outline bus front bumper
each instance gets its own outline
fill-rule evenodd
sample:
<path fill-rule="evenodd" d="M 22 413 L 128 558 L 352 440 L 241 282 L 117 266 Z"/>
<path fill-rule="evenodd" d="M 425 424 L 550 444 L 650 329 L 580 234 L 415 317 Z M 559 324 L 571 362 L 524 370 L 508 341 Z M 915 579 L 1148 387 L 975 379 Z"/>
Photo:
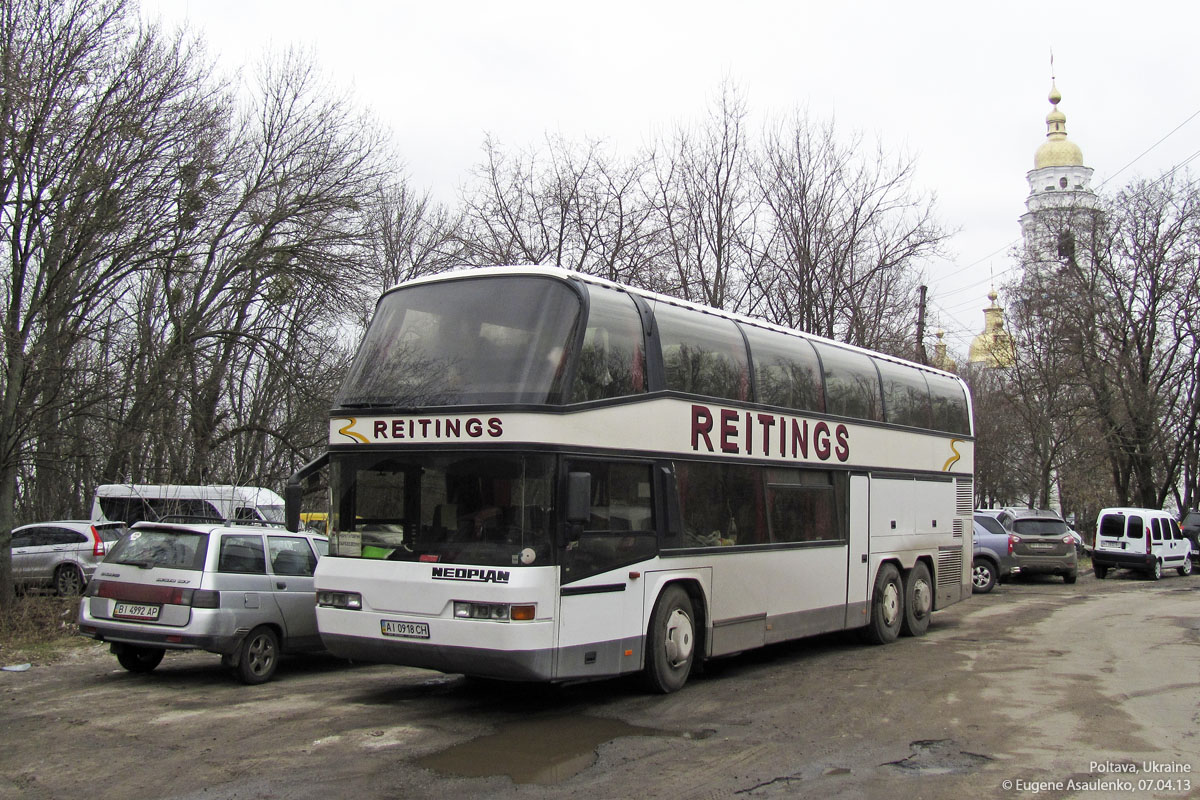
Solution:
<path fill-rule="evenodd" d="M 335 655 L 354 661 L 394 664 L 475 676 L 518 681 L 549 681 L 553 679 L 553 651 L 549 649 L 523 651 L 488 649 L 405 640 L 387 640 L 322 632 L 321 637 L 326 649 Z"/>

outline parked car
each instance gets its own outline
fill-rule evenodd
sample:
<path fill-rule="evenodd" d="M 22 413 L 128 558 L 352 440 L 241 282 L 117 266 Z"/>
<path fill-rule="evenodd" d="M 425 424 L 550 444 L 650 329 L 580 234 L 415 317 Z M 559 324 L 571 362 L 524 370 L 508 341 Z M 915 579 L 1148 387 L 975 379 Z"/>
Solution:
<path fill-rule="evenodd" d="M 1110 569 L 1124 568 L 1142 571 L 1153 580 L 1158 580 L 1165 569 L 1175 568 L 1181 576 L 1190 575 L 1193 569 L 1191 542 L 1184 536 L 1177 520 L 1169 513 L 1161 510 L 1137 508 L 1107 508 L 1100 511 L 1097 520 L 1097 532 L 1092 557 L 1093 567 L 1097 578 L 1104 579 Z"/>
<path fill-rule="evenodd" d="M 995 515 L 977 511 L 974 520 L 974 545 L 972 582 L 974 593 L 986 593 L 991 591 L 996 584 L 1009 578 L 1014 568 L 1010 532 Z"/>
<path fill-rule="evenodd" d="M 1078 555 L 1076 547 L 1076 538 L 1063 519 L 1054 511 L 1042 509 L 1007 509 L 1013 516 L 1011 527 L 1013 532 L 1012 551 L 1015 566 L 1023 574 L 1048 573 L 1062 576 L 1066 584 L 1075 584 L 1078 572 Z"/>
<path fill-rule="evenodd" d="M 1185 538 L 1188 539 L 1191 545 L 1191 557 L 1194 564 L 1200 560 L 1200 511 L 1193 510 L 1186 512 L 1181 522 L 1181 531 Z"/>
<path fill-rule="evenodd" d="M 81 594 L 96 568 L 111 547 L 127 529 L 122 523 L 95 523 L 88 521 L 63 520 L 25 525 L 15 528 L 12 533 L 12 572 L 15 585 L 24 587 L 49 586 L 59 595 L 68 596 Z"/>
<path fill-rule="evenodd" d="M 224 666 L 233 669 L 245 684 L 259 684 L 273 677 L 281 653 L 322 650 L 316 623 L 313 574 L 318 558 L 328 552 L 328 539 L 310 531 L 295 533 L 256 526 L 138 522 L 110 552 L 98 569 L 79 607 L 80 632 L 109 644 L 122 667 L 137 673 L 150 672 L 161 662 L 166 649 L 199 649 L 221 654 Z"/>

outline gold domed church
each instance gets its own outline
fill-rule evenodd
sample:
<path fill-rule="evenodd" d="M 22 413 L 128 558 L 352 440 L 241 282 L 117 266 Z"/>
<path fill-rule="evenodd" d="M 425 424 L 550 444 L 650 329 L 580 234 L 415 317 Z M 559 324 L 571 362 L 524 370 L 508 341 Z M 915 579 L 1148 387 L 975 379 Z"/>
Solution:
<path fill-rule="evenodd" d="M 1026 212 L 1020 218 L 1024 247 L 1026 269 L 1059 269 L 1075 262 L 1077 241 L 1086 240 L 1099 212 L 1099 201 L 1090 184 L 1094 169 L 1084 165 L 1082 152 L 1079 146 L 1067 138 L 1066 115 L 1059 107 L 1062 97 L 1052 76 L 1048 99 L 1053 107 L 1046 118 L 1046 138 L 1036 150 L 1033 169 L 1026 174 L 1030 192 L 1026 200 Z M 1014 356 L 1012 338 L 1004 328 L 1003 308 L 997 304 L 998 296 L 994 289 L 989 294 L 990 306 L 984 310 L 985 328 L 971 343 L 967 361 L 990 368 L 1012 367 Z"/>
<path fill-rule="evenodd" d="M 987 294 L 992 304 L 985 311 L 985 330 L 973 339 L 969 349 L 968 363 L 981 365 L 987 368 L 1007 368 L 1013 365 L 1015 354 L 1013 341 L 1009 333 L 1004 329 L 1003 308 L 997 304 L 998 295 L 994 289 Z"/>
<path fill-rule="evenodd" d="M 1074 261 L 1077 241 L 1085 240 L 1099 212 L 1099 199 L 1091 188 L 1092 168 L 1085 166 L 1081 148 L 1067 137 L 1066 116 L 1059 107 L 1062 97 L 1052 78 L 1048 99 L 1053 108 L 1046 118 L 1046 140 L 1036 149 L 1033 169 L 1026 174 L 1030 192 L 1026 200 L 1026 212 L 1020 219 L 1026 255 L 1026 269 L 1040 264 L 1057 268 Z"/>

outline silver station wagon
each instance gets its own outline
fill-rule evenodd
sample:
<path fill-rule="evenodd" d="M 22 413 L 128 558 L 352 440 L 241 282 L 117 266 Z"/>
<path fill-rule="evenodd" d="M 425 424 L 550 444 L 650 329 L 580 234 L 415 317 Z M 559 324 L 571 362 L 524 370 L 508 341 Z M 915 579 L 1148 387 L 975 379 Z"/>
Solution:
<path fill-rule="evenodd" d="M 273 676 L 281 653 L 312 651 L 323 649 L 316 624 L 313 574 L 318 558 L 327 552 L 327 538 L 311 533 L 291 533 L 281 529 L 217 524 L 176 524 L 139 522 L 114 546 L 97 569 L 81 601 L 79 619 L 80 633 L 108 643 L 122 666 L 133 672 L 149 672 L 159 665 L 166 649 L 201 649 L 222 655 L 222 663 L 247 684 L 263 683 Z"/>

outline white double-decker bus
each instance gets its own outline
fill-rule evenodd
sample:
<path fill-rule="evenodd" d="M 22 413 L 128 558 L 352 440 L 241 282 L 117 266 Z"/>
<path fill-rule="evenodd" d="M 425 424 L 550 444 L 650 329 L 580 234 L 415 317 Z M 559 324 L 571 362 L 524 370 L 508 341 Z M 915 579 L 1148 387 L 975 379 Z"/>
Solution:
<path fill-rule="evenodd" d="M 698 661 L 822 632 L 859 628 L 877 644 L 926 632 L 932 612 L 967 597 L 971 589 L 973 444 L 969 393 L 958 377 L 937 370 L 573 272 L 537 266 L 466 270 L 408 282 L 385 293 L 331 411 L 328 453 L 296 474 L 288 487 L 289 524 L 297 525 L 301 481 L 328 467 L 330 553 L 316 568 L 318 626 L 326 647 L 339 656 L 511 680 L 574 681 L 641 672 L 654 691 L 677 691 Z"/>

